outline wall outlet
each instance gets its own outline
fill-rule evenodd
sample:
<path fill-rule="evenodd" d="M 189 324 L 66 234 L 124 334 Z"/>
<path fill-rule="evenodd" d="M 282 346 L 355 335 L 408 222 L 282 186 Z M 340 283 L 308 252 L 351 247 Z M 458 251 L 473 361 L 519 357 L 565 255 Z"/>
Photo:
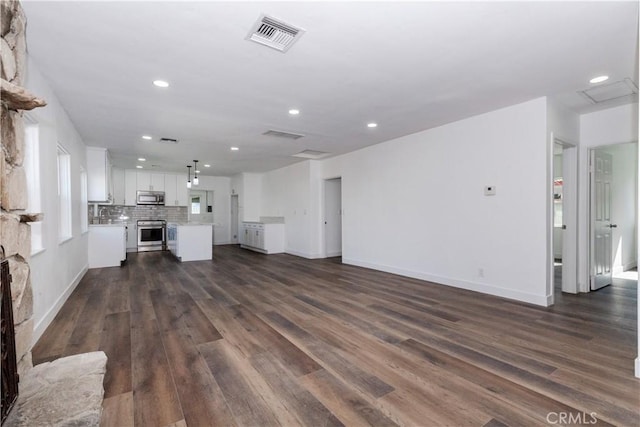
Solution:
<path fill-rule="evenodd" d="M 478 268 L 478 277 L 483 278 L 484 276 L 484 269 L 482 268 Z"/>
<path fill-rule="evenodd" d="M 490 186 L 485 186 L 484 189 L 484 195 L 487 196 L 491 196 L 496 195 L 496 187 L 492 185 Z"/>

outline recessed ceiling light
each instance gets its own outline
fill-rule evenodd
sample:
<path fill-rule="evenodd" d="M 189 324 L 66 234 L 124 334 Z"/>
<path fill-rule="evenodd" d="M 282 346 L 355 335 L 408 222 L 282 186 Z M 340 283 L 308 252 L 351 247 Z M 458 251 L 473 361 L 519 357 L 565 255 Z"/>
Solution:
<path fill-rule="evenodd" d="M 201 171 L 199 170 L 195 170 L 195 173 L 201 173 Z"/>
<path fill-rule="evenodd" d="M 142 139 L 149 140 L 153 139 L 152 138 L 152 137 L 148 135 L 144 135 L 143 134 Z"/>
<path fill-rule="evenodd" d="M 297 109 L 291 109 L 288 111 L 290 115 L 299 115 L 300 111 Z"/>
<path fill-rule="evenodd" d="M 169 83 L 167 81 L 161 80 L 155 80 L 154 79 L 153 84 L 158 87 L 165 88 L 169 87 Z"/>
<path fill-rule="evenodd" d="M 372 128 L 374 128 L 378 126 L 377 123 L 372 122 L 370 123 L 369 124 L 368 122 L 367 127 Z"/>
<path fill-rule="evenodd" d="M 231 151 L 238 151 L 239 149 L 239 147 L 230 147 Z"/>
<path fill-rule="evenodd" d="M 137 159 L 139 160 L 138 161 L 144 162 L 145 160 L 146 162 L 146 158 L 141 157 Z"/>
<path fill-rule="evenodd" d="M 144 167 L 140 165 L 137 165 L 136 168 L 141 169 Z"/>
<path fill-rule="evenodd" d="M 208 164 L 204 164 L 205 165 L 203 166 L 208 168 L 212 165 Z"/>
<path fill-rule="evenodd" d="M 605 75 L 601 75 L 603 76 L 598 76 L 591 79 L 590 82 L 592 84 L 604 82 L 604 81 L 608 80 L 609 77 Z"/>

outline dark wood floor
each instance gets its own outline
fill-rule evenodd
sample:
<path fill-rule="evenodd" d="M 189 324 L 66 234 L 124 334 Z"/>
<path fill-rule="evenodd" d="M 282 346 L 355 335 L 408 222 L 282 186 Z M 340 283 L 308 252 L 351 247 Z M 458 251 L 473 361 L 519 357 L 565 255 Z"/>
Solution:
<path fill-rule="evenodd" d="M 167 252 L 132 254 L 124 267 L 90 270 L 32 351 L 35 363 L 83 352 L 102 350 L 108 355 L 103 418 L 103 426 L 198 426 L 221 425 L 270 426 L 326 425 L 421 426 L 528 426 L 558 423 L 563 413 L 590 425 L 594 413 L 600 425 L 639 425 L 640 382 L 633 377 L 633 361 L 636 356 L 636 282 L 619 284 L 585 296 L 560 295 L 555 306 L 547 309 L 342 264 L 338 259 L 308 260 L 288 255 L 261 255 L 231 246 L 215 247 L 214 261 L 178 264 Z"/>

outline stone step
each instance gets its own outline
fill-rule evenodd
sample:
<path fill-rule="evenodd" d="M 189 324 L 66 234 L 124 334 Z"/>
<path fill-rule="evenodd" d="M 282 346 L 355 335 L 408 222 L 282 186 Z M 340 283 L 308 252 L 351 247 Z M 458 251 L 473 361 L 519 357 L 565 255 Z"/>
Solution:
<path fill-rule="evenodd" d="M 99 426 L 100 422 L 104 392 L 103 381 L 106 370 L 107 357 L 104 352 L 99 351 L 61 358 L 51 362 L 41 364 L 34 367 L 21 377 L 19 387 L 19 398 L 3 426 L 9 427 L 20 426 L 28 427 L 37 426 Z"/>

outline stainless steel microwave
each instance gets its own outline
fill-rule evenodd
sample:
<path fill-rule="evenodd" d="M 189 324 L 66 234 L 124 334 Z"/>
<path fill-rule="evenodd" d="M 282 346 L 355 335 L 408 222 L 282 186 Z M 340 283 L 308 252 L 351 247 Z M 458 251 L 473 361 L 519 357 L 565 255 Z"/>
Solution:
<path fill-rule="evenodd" d="M 165 192 L 155 191 L 137 191 L 137 195 L 136 199 L 137 201 L 137 205 L 165 205 Z"/>

